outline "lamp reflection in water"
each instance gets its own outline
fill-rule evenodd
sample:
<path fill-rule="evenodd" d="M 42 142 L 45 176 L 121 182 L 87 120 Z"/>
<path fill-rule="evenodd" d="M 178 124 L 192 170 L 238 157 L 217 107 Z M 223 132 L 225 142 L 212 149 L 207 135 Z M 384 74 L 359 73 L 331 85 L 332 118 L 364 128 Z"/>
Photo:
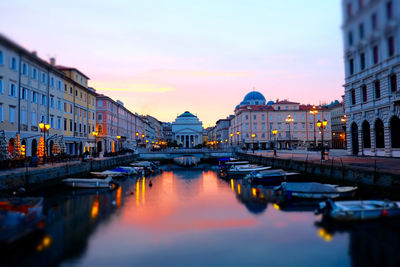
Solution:
<path fill-rule="evenodd" d="M 44 236 L 42 240 L 40 242 L 36 247 L 36 250 L 39 252 L 48 247 L 51 245 L 52 241 L 51 237 L 49 235 L 45 235 L 47 236 Z"/>
<path fill-rule="evenodd" d="M 100 196 L 96 195 L 94 201 L 92 205 L 91 213 L 91 217 L 92 219 L 97 218 L 97 217 L 99 213 L 99 197 Z"/>
<path fill-rule="evenodd" d="M 235 180 L 231 179 L 231 190 L 234 191 L 234 181 Z"/>
<path fill-rule="evenodd" d="M 280 206 L 276 203 L 274 203 L 273 206 L 276 210 L 280 210 Z"/>
<path fill-rule="evenodd" d="M 121 185 L 120 185 L 117 190 L 116 195 L 116 207 L 120 207 L 121 205 L 122 192 L 122 188 Z"/>
<path fill-rule="evenodd" d="M 237 191 L 240 196 L 241 193 L 241 188 L 239 182 L 237 185 Z"/>
<path fill-rule="evenodd" d="M 140 186 L 139 182 L 139 178 L 138 177 L 136 184 L 136 205 L 139 206 L 140 202 L 139 196 L 140 190 L 139 186 Z"/>
<path fill-rule="evenodd" d="M 146 178 L 144 177 L 143 176 L 142 183 L 142 204 L 145 204 L 145 184 L 146 186 L 145 182 Z"/>
<path fill-rule="evenodd" d="M 332 234 L 327 231 L 323 228 L 320 228 L 318 231 L 318 236 L 320 236 L 324 241 L 329 242 L 332 240 Z"/>
<path fill-rule="evenodd" d="M 252 188 L 252 193 L 253 197 L 256 197 L 257 196 L 257 192 L 256 188 Z"/>

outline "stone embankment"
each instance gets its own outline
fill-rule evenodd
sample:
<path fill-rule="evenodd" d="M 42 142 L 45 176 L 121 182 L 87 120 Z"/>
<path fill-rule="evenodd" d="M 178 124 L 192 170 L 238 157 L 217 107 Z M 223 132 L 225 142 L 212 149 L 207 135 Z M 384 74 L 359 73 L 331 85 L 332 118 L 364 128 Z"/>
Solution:
<path fill-rule="evenodd" d="M 254 163 L 270 166 L 287 170 L 291 170 L 302 173 L 305 176 L 328 179 L 332 181 L 368 186 L 378 187 L 384 189 L 400 189 L 400 176 L 398 171 L 385 169 L 381 169 L 375 163 L 368 166 L 355 166 L 332 160 L 327 160 L 323 162 L 319 161 L 310 161 L 306 159 L 284 158 L 269 156 L 265 156 L 243 153 L 237 153 L 238 158 Z"/>
<path fill-rule="evenodd" d="M 117 156 L 108 158 L 99 159 L 84 161 L 79 161 L 64 163 L 59 163 L 42 165 L 38 167 L 31 167 L 0 171 L 0 190 L 11 190 L 22 187 L 37 188 L 47 185 L 59 183 L 61 179 L 73 176 L 77 177 L 81 176 L 85 176 L 92 171 L 100 171 L 116 167 L 117 166 L 127 164 L 134 161 L 137 157 L 137 155 L 130 154 L 130 155 Z"/>

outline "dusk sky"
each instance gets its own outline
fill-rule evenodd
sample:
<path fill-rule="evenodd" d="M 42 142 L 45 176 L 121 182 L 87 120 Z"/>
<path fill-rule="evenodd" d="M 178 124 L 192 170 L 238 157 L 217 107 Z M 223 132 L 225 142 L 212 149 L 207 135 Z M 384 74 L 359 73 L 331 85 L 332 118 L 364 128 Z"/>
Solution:
<path fill-rule="evenodd" d="M 198 115 L 205 127 L 215 124 L 216 120 L 227 117 L 248 92 L 254 89 L 264 94 L 267 100 L 286 99 L 303 103 L 317 104 L 340 99 L 343 92 L 344 74 L 342 58 L 341 16 L 340 1 L 304 0 L 289 0 L 283 1 L 261 0 L 175 1 L 98 0 L 92 1 L 15 0 L 0 2 L 0 32 L 4 34 L 29 50 L 35 50 L 41 58 L 47 60 L 54 56 L 58 64 L 77 68 L 91 78 L 89 84 L 99 92 L 120 100 L 133 112 L 152 115 L 162 121 L 173 121 L 177 115 L 187 110 Z"/>

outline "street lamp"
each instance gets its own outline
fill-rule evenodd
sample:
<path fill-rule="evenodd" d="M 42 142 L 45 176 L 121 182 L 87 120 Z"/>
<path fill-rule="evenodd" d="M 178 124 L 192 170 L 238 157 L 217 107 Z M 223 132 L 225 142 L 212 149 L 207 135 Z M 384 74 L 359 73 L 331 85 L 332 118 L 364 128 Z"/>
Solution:
<path fill-rule="evenodd" d="M 347 117 L 345 114 L 341 120 L 344 124 L 342 127 L 343 127 L 344 133 L 344 148 L 347 149 L 347 142 L 346 131 L 346 127 Z"/>
<path fill-rule="evenodd" d="M 278 132 L 277 128 L 276 130 L 275 128 L 272 132 L 274 137 L 274 156 L 276 156 L 276 136 Z"/>
<path fill-rule="evenodd" d="M 235 134 L 231 133 L 230 134 L 231 141 L 230 144 L 232 146 L 233 139 L 233 135 Z"/>
<path fill-rule="evenodd" d="M 254 142 L 255 134 L 253 134 L 255 133 L 251 134 L 252 141 L 252 145 L 253 155 L 255 151 Z"/>
<path fill-rule="evenodd" d="M 310 110 L 310 114 L 314 115 L 313 116 L 314 122 L 313 126 L 314 128 L 314 150 L 316 147 L 316 135 L 315 120 L 315 115 L 319 113 L 319 112 L 316 108 L 316 106 L 313 106 L 312 110 Z"/>
<path fill-rule="evenodd" d="M 118 153 L 120 150 L 120 142 L 121 136 L 117 136 L 117 141 Z"/>
<path fill-rule="evenodd" d="M 96 150 L 98 150 L 97 147 L 97 140 L 98 132 L 94 131 L 93 130 L 92 134 L 95 138 L 95 149 L 96 153 L 100 152 Z"/>
<path fill-rule="evenodd" d="M 46 137 L 46 133 L 47 131 L 47 134 L 50 129 L 50 124 L 46 124 L 42 122 L 40 124 L 39 122 L 39 127 L 44 134 L 44 162 L 46 162 L 47 150 Z"/>
<path fill-rule="evenodd" d="M 239 139 L 240 131 L 238 131 L 236 132 L 237 136 L 237 144 L 239 147 Z"/>
<path fill-rule="evenodd" d="M 321 161 L 325 160 L 324 147 L 325 149 L 324 144 L 324 130 L 326 127 L 328 122 L 327 121 L 327 120 L 322 121 L 322 122 L 318 120 L 317 125 L 321 130 L 321 141 L 322 145 L 321 154 Z"/>
<path fill-rule="evenodd" d="M 290 114 L 289 114 L 286 119 L 285 121 L 289 124 L 289 149 L 291 149 L 291 124 L 294 120 L 291 116 Z"/>

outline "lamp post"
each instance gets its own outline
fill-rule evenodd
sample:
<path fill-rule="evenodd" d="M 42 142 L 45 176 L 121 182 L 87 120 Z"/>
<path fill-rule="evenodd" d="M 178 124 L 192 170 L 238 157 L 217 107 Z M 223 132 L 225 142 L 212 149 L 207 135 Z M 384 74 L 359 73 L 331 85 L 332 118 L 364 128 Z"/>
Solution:
<path fill-rule="evenodd" d="M 278 131 L 279 130 L 275 129 L 272 131 L 274 138 L 274 156 L 276 156 L 276 136 Z"/>
<path fill-rule="evenodd" d="M 44 163 L 46 163 L 47 149 L 46 138 L 46 134 L 50 129 L 50 124 L 46 124 L 42 122 L 40 124 L 39 122 L 39 127 L 44 134 Z"/>
<path fill-rule="evenodd" d="M 253 155 L 255 151 L 254 142 L 255 134 L 254 133 L 251 135 L 252 141 L 252 145 Z"/>
<path fill-rule="evenodd" d="M 120 150 L 120 140 L 121 136 L 117 136 L 117 143 L 118 151 L 117 152 L 121 151 Z"/>
<path fill-rule="evenodd" d="M 146 146 L 144 138 L 145 136 L 145 134 L 143 134 L 141 135 L 142 139 L 142 143 L 144 147 Z"/>
<path fill-rule="evenodd" d="M 314 115 L 313 116 L 314 124 L 313 123 L 314 133 L 314 151 L 316 148 L 316 141 L 317 143 L 316 136 L 315 120 L 315 115 L 319 113 L 319 112 L 316 108 L 316 106 L 313 106 L 312 110 L 310 110 L 310 114 Z"/>
<path fill-rule="evenodd" d="M 294 120 L 291 116 L 290 114 L 289 114 L 286 119 L 285 121 L 289 124 L 289 149 L 291 149 L 291 124 Z"/>
<path fill-rule="evenodd" d="M 239 141 L 241 141 L 239 139 L 240 131 L 238 131 L 236 132 L 237 136 L 237 143 L 238 147 L 240 143 Z"/>
<path fill-rule="evenodd" d="M 96 150 L 98 150 L 97 147 L 97 140 L 98 132 L 94 131 L 93 130 L 92 134 L 95 138 L 95 148 L 96 154 L 100 152 Z"/>
<path fill-rule="evenodd" d="M 230 139 L 231 137 L 230 145 L 232 146 L 233 139 L 233 135 L 235 134 L 231 133 L 230 134 Z"/>
<path fill-rule="evenodd" d="M 346 130 L 346 126 L 347 118 L 345 114 L 341 120 L 344 124 L 342 127 L 343 127 L 344 133 L 344 147 L 346 151 L 347 149 L 347 141 Z"/>
<path fill-rule="evenodd" d="M 321 161 L 324 161 L 325 160 L 324 145 L 324 129 L 326 128 L 327 124 L 327 120 L 322 121 L 322 122 L 318 120 L 317 125 L 321 130 L 321 141 L 322 145 L 321 152 Z"/>

